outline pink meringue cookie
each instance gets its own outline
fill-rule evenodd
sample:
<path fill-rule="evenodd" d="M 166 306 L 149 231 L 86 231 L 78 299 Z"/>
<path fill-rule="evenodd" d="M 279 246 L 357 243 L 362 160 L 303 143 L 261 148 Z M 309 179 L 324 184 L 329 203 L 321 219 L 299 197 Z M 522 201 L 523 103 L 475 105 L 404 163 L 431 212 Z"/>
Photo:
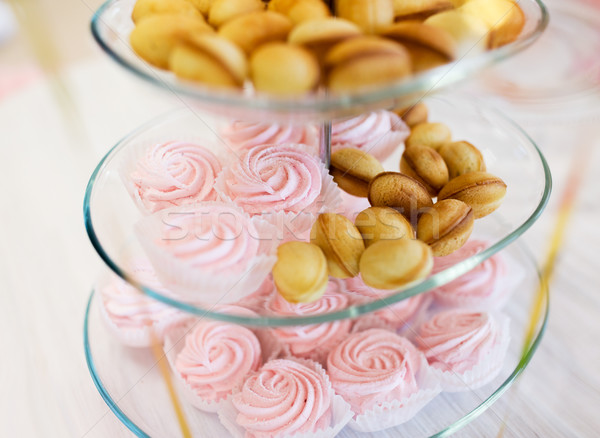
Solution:
<path fill-rule="evenodd" d="M 285 143 L 302 144 L 310 146 L 315 155 L 318 151 L 319 142 L 318 133 L 316 127 L 311 125 L 280 124 L 274 123 L 258 123 L 239 121 L 234 121 L 222 130 L 221 135 L 230 146 L 236 150 L 244 151 L 253 147 L 266 144 L 280 145 Z"/>
<path fill-rule="evenodd" d="M 508 273 L 507 265 L 500 254 L 495 254 L 478 265 L 470 271 L 450 282 L 433 290 L 432 294 L 438 304 L 448 307 L 459 307 L 463 309 L 488 309 L 499 308 L 506 300 L 511 292 L 511 288 L 506 280 Z M 434 259 L 434 272 L 438 272 L 480 252 L 489 246 L 486 242 L 475 240 L 469 242 L 462 248 L 448 256 Z"/>
<path fill-rule="evenodd" d="M 315 203 L 321 193 L 324 168 L 318 158 L 289 144 L 282 145 L 263 145 L 250 148 L 244 156 L 241 161 L 225 169 L 221 177 L 223 184 L 221 188 L 226 196 L 250 214 L 257 214 L 280 211 L 298 213 L 306 209 Z"/>
<path fill-rule="evenodd" d="M 276 242 L 272 239 L 275 233 L 273 226 L 258 217 L 252 218 L 233 205 L 221 202 L 202 202 L 194 205 L 166 209 L 144 219 L 137 224 L 137 234 L 160 278 L 174 291 L 188 299 L 204 303 L 230 303 L 235 302 L 252 292 L 265 280 L 275 261 Z"/>
<path fill-rule="evenodd" d="M 360 415 L 374 408 L 396 400 L 403 400 L 418 392 L 417 374 L 423 365 L 422 354 L 410 341 L 390 331 L 376 328 L 352 334 L 331 351 L 327 360 L 327 369 L 334 390 L 350 404 L 354 413 Z"/>
<path fill-rule="evenodd" d="M 188 318 L 184 313 L 145 295 L 137 289 L 112 273 L 109 280 L 98 287 L 101 299 L 101 312 L 107 325 L 123 344 L 134 347 L 149 347 L 155 342 L 162 343 L 166 332 L 171 327 Z M 134 278 L 142 284 L 166 295 L 171 295 L 158 280 L 152 267 L 146 260 L 136 260 L 128 271 Z"/>
<path fill-rule="evenodd" d="M 242 383 L 246 375 L 259 369 L 262 363 L 260 342 L 255 334 L 249 329 L 239 325 L 212 321 L 201 321 L 196 323 L 190 332 L 185 336 L 185 345 L 176 358 L 174 365 L 174 369 L 196 395 L 203 401 L 219 401 L 230 395 L 233 389 Z"/>
<path fill-rule="evenodd" d="M 308 358 L 324 364 L 329 351 L 349 334 L 352 327 L 352 322 L 346 319 L 324 323 L 286 327 L 278 327 L 270 329 L 273 336 L 294 356 L 302 358 Z M 304 303 L 294 304 L 287 301 L 277 293 L 273 294 L 271 298 L 266 304 L 266 311 L 279 316 L 301 316 L 314 315 L 333 312 L 345 309 L 350 303 L 350 299 L 345 295 L 337 291 L 337 283 L 330 282 L 326 291 L 320 299 L 310 303 Z"/>
<path fill-rule="evenodd" d="M 493 378 L 500 370 L 506 349 L 508 344 L 507 321 L 504 327 L 491 314 L 483 312 L 473 312 L 458 310 L 451 310 L 438 313 L 429 321 L 421 325 L 418 331 L 417 345 L 424 353 L 431 367 L 444 373 L 451 384 L 453 390 L 458 390 L 461 385 L 467 390 L 483 385 Z"/>
<path fill-rule="evenodd" d="M 360 317 L 355 324 L 354 331 L 359 330 L 364 330 L 370 328 L 386 328 L 395 330 L 399 330 L 405 328 L 410 324 L 416 323 L 425 312 L 429 305 L 431 300 L 427 294 L 419 294 L 389 305 L 372 313 Z M 385 301 L 385 298 L 396 291 L 376 289 L 366 285 L 363 281 L 360 275 L 356 277 L 338 280 L 342 284 L 341 289 L 350 296 L 353 303 L 359 305 L 381 300 Z"/>
<path fill-rule="evenodd" d="M 274 438 L 301 434 L 310 435 L 331 427 L 333 403 L 335 395 L 325 372 L 318 364 L 308 361 L 279 359 L 268 362 L 257 372 L 247 378 L 239 391 L 232 396 L 232 401 L 237 412 L 236 423 L 246 429 L 246 438 Z"/>
<path fill-rule="evenodd" d="M 379 110 L 348 119 L 333 123 L 331 139 L 332 147 L 332 152 L 347 147 L 354 147 L 371 154 L 381 161 L 383 161 L 391 155 L 404 141 L 410 133 L 410 129 L 398 115 L 390 111 L 383 110 Z"/>
<path fill-rule="evenodd" d="M 308 152 L 303 145 L 285 144 L 279 146 L 263 145 L 250 148 L 240 161 L 223 170 L 217 179 L 216 190 L 223 199 L 230 200 L 251 215 L 259 215 L 276 226 L 279 240 L 307 240 L 310 229 L 317 214 L 324 211 L 335 211 L 340 201 L 339 190 L 323 164 L 317 157 Z"/>
<path fill-rule="evenodd" d="M 166 143 L 157 144 L 147 148 L 135 164 L 135 168 L 131 171 L 127 177 L 131 184 L 134 196 L 143 207 L 150 213 L 169 207 L 193 203 L 201 201 L 211 201 L 216 200 L 217 194 L 214 188 L 215 179 L 221 170 L 221 164 L 215 155 L 207 149 L 199 145 L 186 142 L 171 141 Z"/>

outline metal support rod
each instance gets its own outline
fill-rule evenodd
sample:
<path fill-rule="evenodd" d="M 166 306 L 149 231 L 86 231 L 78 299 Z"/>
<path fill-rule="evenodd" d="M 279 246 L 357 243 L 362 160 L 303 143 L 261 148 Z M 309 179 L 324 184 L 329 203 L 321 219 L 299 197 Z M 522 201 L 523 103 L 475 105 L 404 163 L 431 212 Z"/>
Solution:
<path fill-rule="evenodd" d="M 321 126 L 320 134 L 319 149 L 319 156 L 321 160 L 325 165 L 328 168 L 330 164 L 331 154 L 331 139 L 332 121 L 325 121 Z"/>

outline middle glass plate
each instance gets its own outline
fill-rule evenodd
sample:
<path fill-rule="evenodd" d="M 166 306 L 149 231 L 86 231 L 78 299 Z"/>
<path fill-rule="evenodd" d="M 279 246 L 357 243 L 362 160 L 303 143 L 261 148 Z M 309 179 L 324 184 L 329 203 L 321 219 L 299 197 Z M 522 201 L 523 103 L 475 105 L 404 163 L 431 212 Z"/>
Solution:
<path fill-rule="evenodd" d="M 324 313 L 301 316 L 278 316 L 259 308 L 256 316 L 222 313 L 211 305 L 193 304 L 140 283 L 128 265 L 132 258 L 144 255 L 144 251 L 134 232 L 134 225 L 145 216 L 136 206 L 123 182 L 122 172 L 123 164 L 134 157 L 136 148 L 143 144 L 151 145 L 168 141 L 198 139 L 206 146 L 213 149 L 223 148 L 223 142 L 218 133 L 223 121 L 188 110 L 180 110 L 143 125 L 114 146 L 101 161 L 93 173 L 87 187 L 84 204 L 85 223 L 90 240 L 100 256 L 115 273 L 141 290 L 150 297 L 193 314 L 205 316 L 212 319 L 259 326 L 286 326 L 317 323 L 358 316 L 390 305 L 447 283 L 470 270 L 512 242 L 533 224 L 543 210 L 549 198 L 551 187 L 550 171 L 542 154 L 526 133 L 513 122 L 495 110 L 460 99 L 446 100 L 440 97 L 427 100 L 430 114 L 429 120 L 443 122 L 452 130 L 454 140 L 466 140 L 477 146 L 483 154 L 489 172 L 502 178 L 509 188 L 501 207 L 491 215 L 476 221 L 471 239 L 486 240 L 485 249 L 439 272 L 420 283 L 401 291 L 394 292 L 384 298 L 360 304 L 351 304 L 344 308 Z M 386 170 L 398 170 L 399 157 L 403 148 L 399 147 L 395 154 L 383 163 Z"/>

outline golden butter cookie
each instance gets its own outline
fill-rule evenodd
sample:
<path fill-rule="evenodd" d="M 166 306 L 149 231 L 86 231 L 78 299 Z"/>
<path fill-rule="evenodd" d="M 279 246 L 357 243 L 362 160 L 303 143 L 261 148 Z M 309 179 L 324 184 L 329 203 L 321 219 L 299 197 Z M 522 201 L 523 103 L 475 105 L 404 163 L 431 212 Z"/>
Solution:
<path fill-rule="evenodd" d="M 292 241 L 280 245 L 277 250 L 277 259 L 272 272 L 274 283 L 280 295 L 289 302 L 296 303 L 304 303 L 318 300 L 325 292 L 328 282 L 327 262 L 324 254 L 318 246 L 307 242 Z"/>
<path fill-rule="evenodd" d="M 292 27 L 292 21 L 287 17 L 279 13 L 270 11 L 256 11 L 231 19 L 218 29 L 218 34 L 228 39 L 238 45 L 245 53 L 249 55 L 259 46 L 268 42 L 277 41 L 285 41 Z"/>
<path fill-rule="evenodd" d="M 411 225 L 405 217 L 392 208 L 386 207 L 369 207 L 358 214 L 355 220 L 355 225 L 360 232 L 367 247 L 380 240 L 393 240 L 403 238 L 414 239 L 414 231 Z"/>
<path fill-rule="evenodd" d="M 364 252 L 360 260 L 360 274 L 365 284 L 377 289 L 398 289 L 424 279 L 429 275 L 433 266 L 433 256 L 430 247 L 419 240 L 402 238 L 397 240 L 381 240 L 369 246 Z"/>
<path fill-rule="evenodd" d="M 171 51 L 175 46 L 186 42 L 194 35 L 214 31 L 202 18 L 173 14 L 149 15 L 138 22 L 130 35 L 130 42 L 133 49 L 140 57 L 152 64 L 161 68 L 168 68 L 169 56 Z"/>
<path fill-rule="evenodd" d="M 498 177 L 486 172 L 470 172 L 451 179 L 442 189 L 438 195 L 438 200 L 449 199 L 457 199 L 469 205 L 473 210 L 475 219 L 481 218 L 491 213 L 499 207 L 506 193 L 507 185 Z"/>
<path fill-rule="evenodd" d="M 373 156 L 360 150 L 353 148 L 343 148 L 333 153 L 331 157 L 330 172 L 334 180 L 342 190 L 355 196 L 363 197 L 367 197 L 369 182 L 379 173 L 384 172 L 384 169 L 380 162 Z"/>
<path fill-rule="evenodd" d="M 329 275 L 338 278 L 347 278 L 357 276 L 359 269 L 359 260 L 365 248 L 361 234 L 351 221 L 345 217 L 341 215 L 333 213 L 324 213 L 319 215 L 312 228 L 310 238 L 311 242 L 319 246 L 324 253 L 327 260 Z"/>
<path fill-rule="evenodd" d="M 250 60 L 250 74 L 256 90 L 282 95 L 289 95 L 302 94 L 312 90 L 318 85 L 320 74 L 320 69 L 317 59 L 313 54 L 303 47 L 282 42 L 273 42 L 261 46 L 252 53 Z"/>
<path fill-rule="evenodd" d="M 430 246 L 435 257 L 442 257 L 450 254 L 462 247 L 466 242 L 470 236 L 474 225 L 474 216 L 472 208 L 464 202 L 454 199 L 446 199 L 438 202 L 430 209 L 424 212 L 420 217 L 417 226 L 417 238 Z"/>

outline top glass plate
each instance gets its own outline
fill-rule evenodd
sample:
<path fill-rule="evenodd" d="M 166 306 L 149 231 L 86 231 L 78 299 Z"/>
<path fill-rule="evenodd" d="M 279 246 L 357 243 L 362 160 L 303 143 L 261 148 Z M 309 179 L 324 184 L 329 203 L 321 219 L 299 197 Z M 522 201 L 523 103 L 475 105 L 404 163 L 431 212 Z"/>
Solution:
<path fill-rule="evenodd" d="M 110 150 L 95 169 L 87 186 L 84 203 L 85 224 L 90 240 L 101 257 L 112 271 L 153 298 L 190 313 L 218 320 L 258 326 L 286 326 L 317 323 L 355 317 L 379 309 L 449 282 L 473 268 L 515 240 L 536 221 L 547 203 L 551 189 L 551 176 L 546 161 L 536 146 L 523 130 L 496 110 L 454 97 L 451 101 L 440 98 L 427 99 L 431 120 L 443 122 L 449 126 L 455 140 L 464 139 L 476 145 L 483 153 L 488 171 L 502 178 L 508 186 L 507 194 L 500 209 L 475 223 L 472 239 L 484 239 L 487 243 L 485 249 L 409 288 L 363 304 L 354 304 L 339 310 L 326 313 L 300 316 L 275 316 L 264 310 L 254 317 L 221 313 L 210 305 L 195 305 L 176 299 L 139 282 L 127 267 L 131 259 L 145 254 L 134 232 L 134 226 L 143 216 L 126 190 L 120 171 L 124 162 L 132 158 L 134 149 L 142 145 L 181 139 L 201 138 L 204 146 L 223 147 L 218 136 L 218 124 L 224 122 L 208 115 L 203 118 L 188 110 L 181 110 L 147 123 L 126 137 Z M 397 152 L 383 163 L 386 170 L 397 170 L 399 155 L 402 151 L 401 146 Z"/>
<path fill-rule="evenodd" d="M 531 44 L 542 33 L 548 22 L 548 15 L 545 5 L 539 0 L 522 0 L 518 3 L 526 17 L 525 25 L 517 40 L 499 48 L 484 52 L 476 56 L 462 58 L 442 66 L 413 75 L 408 78 L 365 92 L 358 92 L 346 95 L 331 95 L 321 94 L 290 98 L 277 98 L 273 96 L 257 95 L 242 91 L 227 91 L 180 81 L 172 73 L 151 66 L 135 53 L 129 43 L 129 35 L 134 26 L 130 16 L 136 0 L 109 0 L 101 6 L 92 18 L 91 28 L 96 41 L 116 62 L 143 79 L 186 100 L 191 105 L 200 106 L 231 117 L 259 120 L 265 117 L 307 120 L 326 120 L 354 115 L 376 109 L 408 106 L 434 91 L 471 77 L 478 71 L 518 52 Z"/>

